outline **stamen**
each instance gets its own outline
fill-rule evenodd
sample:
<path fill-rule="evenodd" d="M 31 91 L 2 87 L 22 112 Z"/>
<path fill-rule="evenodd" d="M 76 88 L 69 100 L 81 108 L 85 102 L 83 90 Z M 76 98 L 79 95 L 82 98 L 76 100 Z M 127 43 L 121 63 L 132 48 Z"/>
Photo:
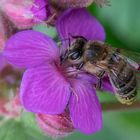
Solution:
<path fill-rule="evenodd" d="M 34 3 L 33 5 L 34 7 L 39 9 L 40 6 Z"/>
<path fill-rule="evenodd" d="M 24 16 L 22 17 L 29 18 L 30 19 L 34 17 L 34 15 L 29 11 L 28 11 L 22 15 Z"/>
<path fill-rule="evenodd" d="M 77 103 L 79 99 L 78 100 L 78 95 L 77 94 L 73 88 L 70 88 L 72 92 L 76 97 Z"/>

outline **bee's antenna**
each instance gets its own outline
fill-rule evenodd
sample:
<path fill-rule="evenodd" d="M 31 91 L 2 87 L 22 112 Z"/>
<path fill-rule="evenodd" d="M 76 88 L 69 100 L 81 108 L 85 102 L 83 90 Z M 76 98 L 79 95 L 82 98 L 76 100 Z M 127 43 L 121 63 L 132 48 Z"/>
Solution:
<path fill-rule="evenodd" d="M 70 33 L 67 34 L 73 39 L 80 38 L 81 38 L 87 41 L 88 41 L 86 38 L 80 35 L 73 35 Z"/>
<path fill-rule="evenodd" d="M 65 54 L 61 56 L 61 65 L 65 62 L 68 57 L 68 54 L 69 50 L 66 50 Z"/>
<path fill-rule="evenodd" d="M 62 42 L 68 41 L 68 47 L 70 47 L 71 43 L 70 38 L 63 38 L 65 39 L 60 39 L 60 42 L 57 43 L 61 43 L 58 45 L 62 45 Z"/>

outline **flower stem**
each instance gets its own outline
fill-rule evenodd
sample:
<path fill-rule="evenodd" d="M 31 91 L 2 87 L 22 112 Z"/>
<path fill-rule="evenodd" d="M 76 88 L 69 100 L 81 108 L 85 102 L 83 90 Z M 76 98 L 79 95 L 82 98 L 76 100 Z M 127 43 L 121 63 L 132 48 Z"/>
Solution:
<path fill-rule="evenodd" d="M 118 102 L 107 102 L 101 103 L 102 109 L 104 111 L 121 111 L 124 110 L 122 111 L 127 110 L 135 110 L 133 109 L 137 110 L 135 109 L 140 109 L 140 101 L 137 101 L 135 102 L 131 105 L 124 105 Z"/>

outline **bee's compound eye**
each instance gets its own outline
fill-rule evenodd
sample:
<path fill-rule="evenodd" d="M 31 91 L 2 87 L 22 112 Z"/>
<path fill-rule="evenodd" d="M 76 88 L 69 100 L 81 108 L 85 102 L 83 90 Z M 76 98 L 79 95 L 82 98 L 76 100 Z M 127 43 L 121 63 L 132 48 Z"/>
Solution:
<path fill-rule="evenodd" d="M 69 59 L 73 60 L 77 60 L 80 59 L 81 55 L 81 53 L 79 52 L 74 52 L 69 55 Z"/>

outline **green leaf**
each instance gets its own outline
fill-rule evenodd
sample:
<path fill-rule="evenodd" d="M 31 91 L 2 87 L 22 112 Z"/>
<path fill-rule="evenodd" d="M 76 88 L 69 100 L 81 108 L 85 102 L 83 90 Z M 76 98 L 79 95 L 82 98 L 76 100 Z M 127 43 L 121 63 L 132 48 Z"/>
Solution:
<path fill-rule="evenodd" d="M 117 100 L 114 94 L 112 93 L 107 92 L 103 91 L 97 91 L 98 99 L 99 97 L 100 102 L 116 102 Z"/>
<path fill-rule="evenodd" d="M 47 25 L 37 25 L 33 27 L 33 30 L 35 30 L 43 33 L 51 37 L 52 38 L 56 38 L 57 34 L 55 27 L 54 27 Z"/>
<path fill-rule="evenodd" d="M 0 140 L 30 140 L 27 138 L 29 138 L 27 134 L 25 132 L 23 127 L 20 122 L 13 120 L 9 120 L 0 127 Z"/>
<path fill-rule="evenodd" d="M 37 124 L 36 121 L 34 114 L 26 112 L 24 112 L 21 117 L 21 119 L 17 120 L 12 119 L 5 121 L 6 119 L 2 118 L 4 119 L 0 121 L 0 140 L 46 140 L 47 138 L 47 136 L 42 133 Z"/>
<path fill-rule="evenodd" d="M 129 0 L 111 0 L 111 6 L 108 7 L 108 6 L 101 8 L 97 8 L 96 11 L 91 10 L 94 8 L 90 8 L 91 13 L 96 13 L 99 19 L 104 26 L 107 33 L 107 39 L 110 38 L 116 39 L 115 40 L 119 43 L 115 45 L 119 45 L 118 44 L 124 45 L 125 48 L 133 50 L 138 51 L 140 52 L 140 46 L 139 48 L 140 42 L 140 38 L 139 40 L 140 34 L 140 17 L 139 15 L 140 11 L 139 4 L 140 6 L 140 1 L 138 0 L 133 0 L 135 1 Z"/>
<path fill-rule="evenodd" d="M 37 124 L 36 119 L 34 114 L 29 112 L 24 112 L 21 117 L 21 122 L 26 132 L 27 133 L 31 136 L 42 140 L 46 140 L 46 138 L 47 136 L 43 134 Z"/>
<path fill-rule="evenodd" d="M 139 115 L 140 117 L 140 112 L 130 111 L 126 112 L 107 112 L 103 114 L 103 129 L 101 131 L 91 135 L 87 135 L 77 132 L 63 139 L 64 140 L 139 140 L 140 136 L 139 129 L 140 131 L 140 120 Z"/>

